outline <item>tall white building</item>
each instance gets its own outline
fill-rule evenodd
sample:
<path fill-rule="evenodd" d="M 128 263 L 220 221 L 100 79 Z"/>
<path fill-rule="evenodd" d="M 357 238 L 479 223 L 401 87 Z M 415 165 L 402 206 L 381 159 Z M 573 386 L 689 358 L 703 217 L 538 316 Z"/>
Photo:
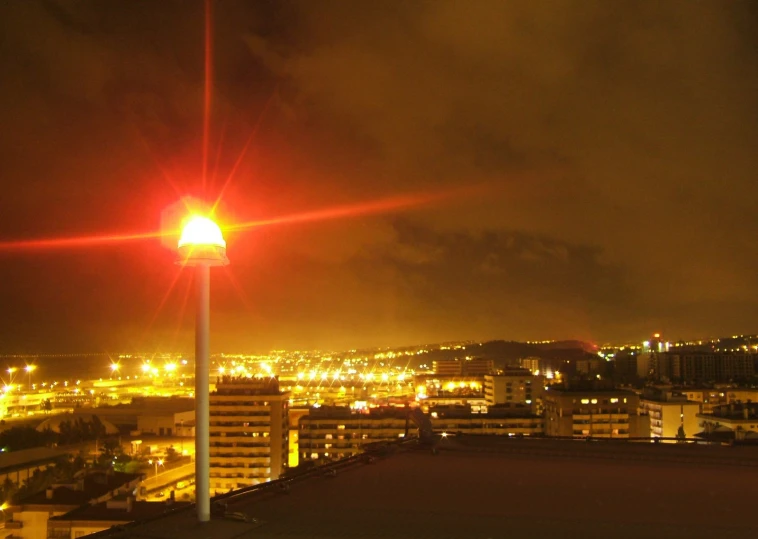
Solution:
<path fill-rule="evenodd" d="M 289 393 L 280 391 L 278 378 L 252 378 L 223 376 L 216 385 L 216 392 L 210 395 L 210 488 L 220 493 L 277 479 L 286 470 L 288 459 L 288 403 Z"/>

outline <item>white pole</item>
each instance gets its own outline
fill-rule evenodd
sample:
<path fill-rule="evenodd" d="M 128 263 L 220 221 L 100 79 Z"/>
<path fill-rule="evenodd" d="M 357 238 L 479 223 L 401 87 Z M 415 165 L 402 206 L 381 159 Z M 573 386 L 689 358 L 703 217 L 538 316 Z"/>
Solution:
<path fill-rule="evenodd" d="M 210 315 L 209 310 L 210 288 L 210 267 L 204 263 L 196 266 L 196 286 L 197 302 L 196 325 L 195 376 L 196 427 L 195 469 L 197 518 L 201 522 L 206 522 L 210 520 L 209 452 L 209 386 L 210 356 L 209 343 Z"/>

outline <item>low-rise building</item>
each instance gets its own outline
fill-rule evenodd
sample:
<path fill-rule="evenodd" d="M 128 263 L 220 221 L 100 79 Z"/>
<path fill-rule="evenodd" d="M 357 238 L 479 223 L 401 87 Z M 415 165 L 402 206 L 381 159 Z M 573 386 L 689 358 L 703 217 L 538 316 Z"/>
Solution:
<path fill-rule="evenodd" d="M 555 389 L 551 387 L 544 394 L 543 398 L 545 410 L 545 434 L 549 436 L 574 437 L 627 438 L 646 438 L 650 436 L 650 424 L 648 416 L 642 414 L 639 408 L 639 396 L 632 392 L 614 389 Z"/>
<path fill-rule="evenodd" d="M 174 413 L 170 412 L 164 412 L 148 413 L 138 418 L 138 426 L 137 430 L 143 435 L 169 436 L 194 436 L 194 431 L 195 411 L 192 409 L 187 411 Z"/>
<path fill-rule="evenodd" d="M 175 509 L 190 505 L 190 502 L 159 502 L 137 501 L 131 496 L 122 496 L 110 500 L 92 505 L 87 505 L 77 508 L 62 515 L 52 517 L 47 522 L 47 539 L 77 539 L 84 536 L 109 529 L 114 526 L 127 524 L 131 522 L 155 518 Z"/>
<path fill-rule="evenodd" d="M 143 479 L 142 475 L 109 471 L 89 474 L 70 484 L 52 486 L 43 491 L 33 495 L 10 507 L 9 511 L 12 515 L 12 521 L 6 523 L 6 528 L 13 529 L 13 537 L 17 539 L 37 539 L 47 537 L 47 523 L 49 518 L 62 515 L 82 506 L 105 502 L 115 496 L 133 494 Z"/>
<path fill-rule="evenodd" d="M 493 406 L 501 404 L 515 404 L 531 407 L 539 413 L 542 396 L 544 392 L 545 380 L 544 376 L 532 374 L 528 369 L 507 369 L 500 374 L 484 376 L 484 393 L 487 406 Z"/>
<path fill-rule="evenodd" d="M 688 400 L 697 402 L 701 404 L 701 412 L 705 414 L 711 413 L 715 408 L 729 404 L 758 402 L 758 389 L 754 388 L 738 388 L 725 384 L 717 384 L 712 387 L 703 388 L 689 387 L 682 388 L 681 392 L 687 396 Z"/>
<path fill-rule="evenodd" d="M 710 414 L 697 414 L 702 430 L 699 436 L 706 438 L 721 438 L 735 440 L 758 439 L 758 403 L 734 403 L 715 407 Z"/>
<path fill-rule="evenodd" d="M 433 360 L 433 369 L 435 374 L 446 376 L 481 376 L 494 373 L 494 360 L 481 358 L 474 358 L 470 359 L 438 360 Z"/>
<path fill-rule="evenodd" d="M 644 390 L 640 400 L 640 413 L 649 416 L 650 424 L 650 437 L 669 439 L 674 442 L 676 438 L 694 437 L 700 430 L 698 415 L 701 411 L 700 403 L 688 400 L 686 395 L 681 391 L 663 387 L 654 388 L 650 387 Z"/>
<path fill-rule="evenodd" d="M 430 409 L 431 424 L 434 431 L 440 433 L 483 434 L 511 436 L 529 436 L 542 435 L 544 431 L 542 417 L 533 413 L 530 406 L 493 405 L 487 407 L 485 412 L 475 413 L 470 406 L 456 406 L 438 407 Z"/>
<path fill-rule="evenodd" d="M 392 407 L 371 408 L 359 411 L 344 407 L 322 407 L 311 409 L 309 414 L 299 418 L 299 452 L 301 460 L 337 459 L 359 454 L 367 444 L 386 441 L 395 441 L 409 434 L 417 432 L 417 427 L 413 421 L 409 409 Z"/>

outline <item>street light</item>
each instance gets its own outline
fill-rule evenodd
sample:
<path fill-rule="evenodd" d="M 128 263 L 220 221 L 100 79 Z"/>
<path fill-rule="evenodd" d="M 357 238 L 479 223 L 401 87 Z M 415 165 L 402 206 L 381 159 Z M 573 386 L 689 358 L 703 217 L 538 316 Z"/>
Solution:
<path fill-rule="evenodd" d="M 210 357 L 209 336 L 210 314 L 209 310 L 210 290 L 210 267 L 228 265 L 229 261 L 226 255 L 226 244 L 219 226 L 210 219 L 202 216 L 193 216 L 184 227 L 178 245 L 178 264 L 195 267 L 196 295 L 197 306 L 196 319 L 195 368 L 196 432 L 196 457 L 195 461 L 197 517 L 200 522 L 210 521 L 209 418 L 209 385 Z"/>
<path fill-rule="evenodd" d="M 36 369 L 36 365 L 27 365 L 24 370 L 28 373 L 29 379 L 29 390 L 33 389 L 32 388 L 32 374 Z"/>
<path fill-rule="evenodd" d="M 154 464 L 155 468 L 155 474 L 153 475 L 157 476 L 158 474 L 158 466 L 163 466 L 163 461 L 164 460 L 160 459 L 154 461 L 151 459 L 147 460 L 149 464 Z"/>

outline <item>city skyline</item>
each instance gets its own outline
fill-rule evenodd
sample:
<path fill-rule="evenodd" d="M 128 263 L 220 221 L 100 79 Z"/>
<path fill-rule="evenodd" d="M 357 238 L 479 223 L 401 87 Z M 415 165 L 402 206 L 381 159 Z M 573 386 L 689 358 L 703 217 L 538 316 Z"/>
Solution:
<path fill-rule="evenodd" d="M 753 332 L 758 285 L 754 271 L 758 256 L 751 244 L 758 226 L 750 204 L 756 195 L 756 105 L 751 92 L 758 82 L 755 53 L 756 11 L 753 5 L 636 4 L 623 7 L 592 3 L 547 6 L 481 2 L 476 5 L 391 3 L 379 10 L 345 5 L 213 3 L 213 72 L 207 156 L 203 151 L 205 4 L 15 2 L 0 7 L 3 126 L 0 142 L 0 176 L 5 194 L 0 201 L 0 353 L 191 348 L 193 316 L 183 308 L 191 277 L 173 264 L 175 254 L 157 238 L 76 248 L 19 248 L 17 241 L 159 231 L 167 211 L 183 196 L 222 200 L 217 212 L 223 225 L 316 213 L 314 218 L 228 234 L 230 267 L 213 276 L 212 350 L 334 349 L 398 346 L 461 339 L 633 341 L 656 330 L 673 338 Z M 202 189 L 203 161 L 209 175 Z"/>

